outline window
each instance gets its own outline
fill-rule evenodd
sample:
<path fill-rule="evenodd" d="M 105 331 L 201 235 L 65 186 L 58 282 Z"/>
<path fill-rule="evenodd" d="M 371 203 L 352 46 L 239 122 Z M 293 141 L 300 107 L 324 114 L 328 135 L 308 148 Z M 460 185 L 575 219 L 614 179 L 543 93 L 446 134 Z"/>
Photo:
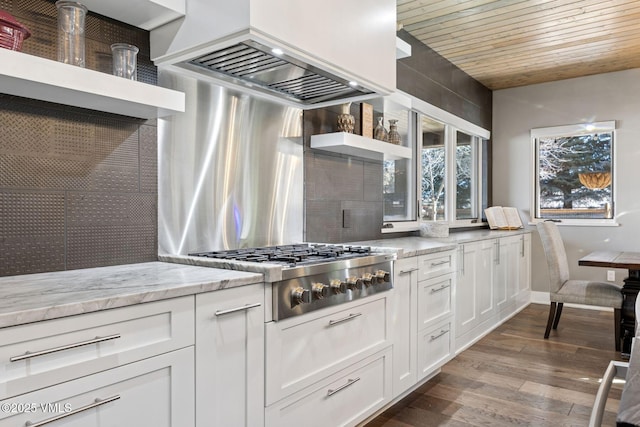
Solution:
<path fill-rule="evenodd" d="M 421 151 L 421 203 L 422 207 L 421 218 L 424 220 L 436 221 L 445 219 L 446 162 L 445 139 L 445 125 L 422 115 L 421 120 L 421 134 L 422 138 Z"/>
<path fill-rule="evenodd" d="M 533 203 L 534 220 L 554 219 L 569 223 L 592 222 L 610 222 L 614 217 L 614 191 L 613 156 L 615 122 L 599 122 L 599 123 L 535 129 L 531 131 L 535 162 L 535 187 Z"/>
<path fill-rule="evenodd" d="M 415 194 L 415 183 L 416 181 L 414 172 L 415 168 L 411 159 L 402 159 L 400 160 L 388 160 L 383 162 L 383 186 L 384 208 L 384 221 L 416 221 Z M 413 117 L 410 111 L 405 108 L 391 108 L 388 103 L 384 118 L 388 120 L 393 119 L 397 120 L 397 128 L 403 145 L 412 146 L 413 133 L 411 130 L 413 127 L 412 123 Z"/>
<path fill-rule="evenodd" d="M 385 120 L 396 119 L 403 144 L 413 149 L 412 159 L 385 161 L 383 167 L 384 219 L 383 232 L 401 232 L 419 229 L 419 221 L 445 221 L 449 226 L 470 226 L 476 223 L 481 224 L 483 208 L 487 206 L 487 197 L 489 145 L 488 140 L 489 132 L 481 128 L 416 98 L 405 99 L 395 98 L 388 101 L 386 97 L 383 108 Z"/>
<path fill-rule="evenodd" d="M 445 221 L 452 225 L 469 225 L 480 221 L 482 206 L 486 206 L 486 193 L 487 177 L 482 162 L 488 141 L 477 136 L 462 131 L 421 114 L 421 156 L 420 160 L 421 180 L 421 218 L 425 221 Z"/>

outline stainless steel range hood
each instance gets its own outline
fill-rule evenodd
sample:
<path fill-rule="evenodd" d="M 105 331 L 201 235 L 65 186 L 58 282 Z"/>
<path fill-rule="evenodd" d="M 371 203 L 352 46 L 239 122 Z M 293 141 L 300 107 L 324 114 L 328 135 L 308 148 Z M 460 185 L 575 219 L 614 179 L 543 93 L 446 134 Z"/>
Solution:
<path fill-rule="evenodd" d="M 389 94 L 395 89 L 395 57 L 396 49 L 395 0 L 361 0 L 357 1 L 325 0 L 320 7 L 296 0 L 187 0 L 186 16 L 151 31 L 151 56 L 157 67 L 184 73 L 188 76 L 207 80 L 301 108 L 314 108 Z"/>
<path fill-rule="evenodd" d="M 277 96 L 306 105 L 312 105 L 324 102 L 356 97 L 376 93 L 371 90 L 302 62 L 280 52 L 272 53 L 273 49 L 256 42 L 248 40 L 204 55 L 178 65 L 196 72 L 206 73 L 214 77 L 252 89 Z"/>

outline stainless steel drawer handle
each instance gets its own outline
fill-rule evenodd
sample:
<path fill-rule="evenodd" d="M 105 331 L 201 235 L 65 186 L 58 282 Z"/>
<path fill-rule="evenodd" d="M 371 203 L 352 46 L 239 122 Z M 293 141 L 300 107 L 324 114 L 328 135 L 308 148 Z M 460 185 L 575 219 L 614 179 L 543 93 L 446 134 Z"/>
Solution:
<path fill-rule="evenodd" d="M 417 268 L 410 268 L 412 269 L 404 270 L 399 271 L 399 274 L 402 275 L 410 273 L 414 271 L 416 271 L 419 269 Z"/>
<path fill-rule="evenodd" d="M 448 264 L 451 262 L 448 260 L 445 260 L 437 262 L 432 262 L 431 265 L 431 267 L 434 267 L 446 264 Z"/>
<path fill-rule="evenodd" d="M 225 310 L 220 310 L 215 312 L 215 315 L 218 316 L 227 314 L 240 311 L 249 310 L 249 309 L 261 306 L 261 303 L 256 303 L 252 304 L 248 304 L 244 306 Z"/>
<path fill-rule="evenodd" d="M 358 377 L 354 379 L 348 379 L 347 383 L 335 389 L 331 389 L 327 390 L 327 397 L 329 397 L 352 385 L 361 379 Z"/>
<path fill-rule="evenodd" d="M 27 352 L 22 355 L 16 356 L 9 358 L 10 362 L 14 362 L 57 352 L 103 342 L 116 339 L 121 338 L 121 334 L 114 334 L 109 336 L 101 337 L 97 337 L 93 339 L 77 343 L 71 344 L 35 352 Z"/>
<path fill-rule="evenodd" d="M 336 320 L 330 320 L 329 322 L 329 326 L 331 326 L 348 321 L 353 320 L 353 319 L 362 315 L 362 313 L 353 313 L 348 315 L 347 317 Z"/>
<path fill-rule="evenodd" d="M 114 401 L 120 399 L 120 395 L 116 395 L 103 399 L 96 398 L 94 402 L 74 410 L 34 423 L 30 421 L 25 422 L 25 427 L 37 427 L 45 425 L 65 418 L 97 407 Z"/>
<path fill-rule="evenodd" d="M 432 335 L 430 339 L 430 341 L 433 341 L 443 336 L 449 332 L 449 330 L 441 330 L 439 334 L 437 335 Z"/>
<path fill-rule="evenodd" d="M 450 287 L 450 285 L 442 285 L 441 287 L 437 288 L 432 288 L 430 291 L 431 294 L 436 293 L 444 290 Z"/>

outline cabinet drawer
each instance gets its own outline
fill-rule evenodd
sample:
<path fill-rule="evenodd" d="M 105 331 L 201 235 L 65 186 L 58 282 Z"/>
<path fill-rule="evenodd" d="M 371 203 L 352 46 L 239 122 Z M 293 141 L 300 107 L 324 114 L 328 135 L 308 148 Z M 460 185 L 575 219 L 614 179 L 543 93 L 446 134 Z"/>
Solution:
<path fill-rule="evenodd" d="M 447 274 L 447 275 L 432 279 L 422 281 L 418 283 L 418 330 L 428 327 L 431 323 L 436 322 L 451 314 L 453 289 L 455 278 L 454 274 Z"/>
<path fill-rule="evenodd" d="M 452 352 L 452 334 L 450 322 L 446 322 L 435 327 L 421 331 L 418 335 L 418 380 L 424 378 L 448 361 Z"/>
<path fill-rule="evenodd" d="M 52 423 L 51 426 L 80 427 L 113 427 L 130 426 L 181 427 L 194 425 L 194 376 L 193 347 L 179 350 L 74 380 L 2 401 L 1 403 L 6 410 L 0 411 L 0 427 L 24 426 L 29 421 L 34 424 L 57 417 L 65 417 Z"/>
<path fill-rule="evenodd" d="M 391 350 L 387 349 L 368 358 L 307 389 L 293 395 L 276 404 L 266 408 L 265 414 L 266 418 L 265 427 L 298 427 L 302 425 L 306 427 L 347 426 L 352 426 L 365 419 L 390 401 L 392 392 L 391 375 Z"/>
<path fill-rule="evenodd" d="M 378 295 L 366 298 L 366 302 L 360 301 L 342 305 L 332 310 L 318 310 L 319 314 L 315 312 L 277 322 L 271 322 L 266 325 L 266 396 L 267 406 L 340 370 L 347 364 L 353 363 L 389 345 L 388 296 L 391 292 L 385 292 Z"/>
<path fill-rule="evenodd" d="M 420 281 L 440 276 L 446 274 L 455 272 L 455 251 L 446 251 L 437 253 L 419 256 L 418 261 L 419 275 L 418 280 Z"/>
<path fill-rule="evenodd" d="M 0 398 L 19 394 L 111 368 L 194 344 L 194 298 L 189 296 L 179 298 L 131 306 L 0 329 Z"/>

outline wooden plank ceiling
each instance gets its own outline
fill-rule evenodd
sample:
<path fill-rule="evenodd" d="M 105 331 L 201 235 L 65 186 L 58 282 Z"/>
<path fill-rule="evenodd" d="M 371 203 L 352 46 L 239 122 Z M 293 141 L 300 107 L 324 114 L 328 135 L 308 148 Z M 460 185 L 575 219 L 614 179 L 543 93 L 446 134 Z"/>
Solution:
<path fill-rule="evenodd" d="M 399 26 L 492 90 L 501 89 L 640 67 L 640 0 L 397 0 L 397 18 Z"/>

